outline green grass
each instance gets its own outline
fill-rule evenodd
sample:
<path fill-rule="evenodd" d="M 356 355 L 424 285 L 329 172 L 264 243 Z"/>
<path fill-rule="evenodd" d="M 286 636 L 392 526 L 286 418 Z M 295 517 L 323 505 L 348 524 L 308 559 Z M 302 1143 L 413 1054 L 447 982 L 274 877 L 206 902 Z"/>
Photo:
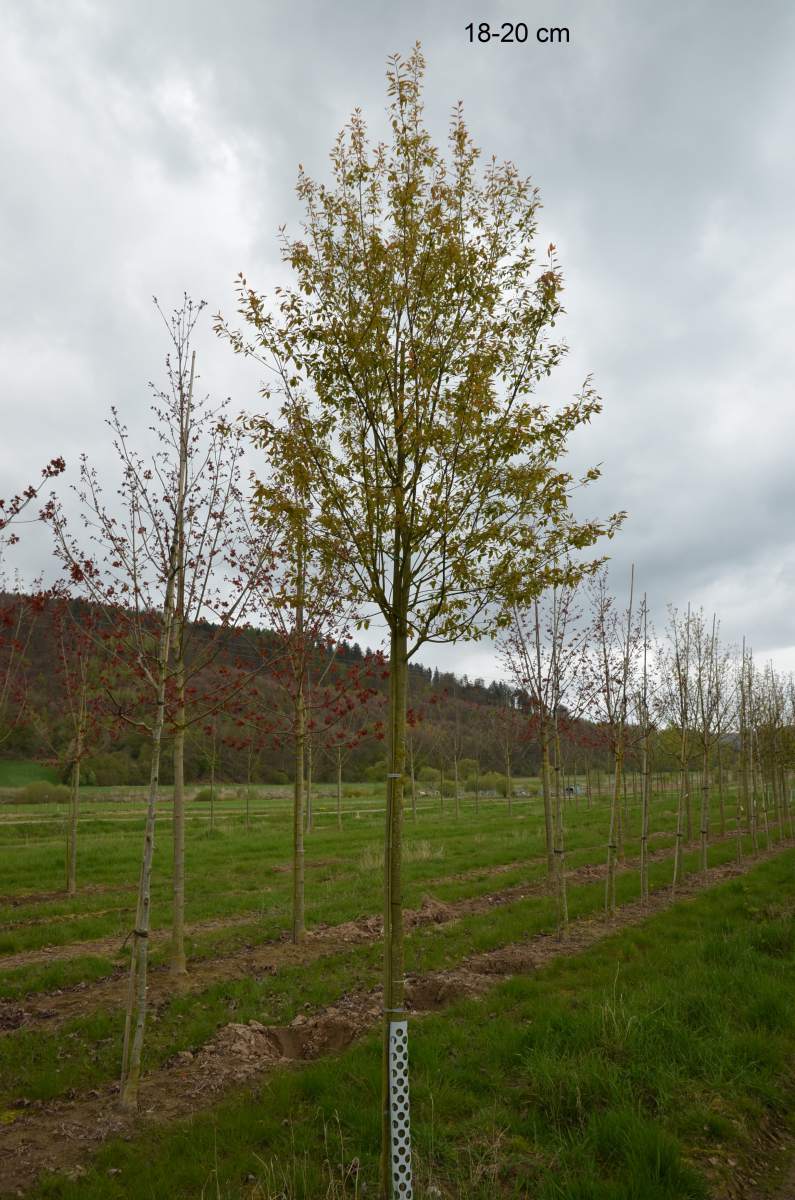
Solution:
<path fill-rule="evenodd" d="M 414 1022 L 411 1038 L 413 1127 L 418 1198 L 448 1197 L 560 1200 L 705 1200 L 708 1192 L 703 1163 L 746 1154 L 755 1129 L 766 1116 L 782 1122 L 793 1109 L 791 1066 L 795 1052 L 795 852 L 789 851 L 747 874 L 610 938 L 575 958 L 561 959 L 534 975 L 505 981 L 486 997 Z M 138 1138 L 105 1146 L 85 1175 L 75 1180 L 50 1176 L 32 1195 L 67 1200 L 149 1200 L 150 1196 L 303 1200 L 374 1195 L 378 1133 L 379 1043 L 373 1035 L 338 1057 L 274 1073 L 255 1094 L 243 1093 L 185 1123 L 151 1127 Z M 368 1192 L 355 1191 L 348 1168 L 355 1157 Z"/>
<path fill-rule="evenodd" d="M 54 783 L 58 781 L 58 773 L 56 768 L 35 762 L 0 759 L 0 787 L 7 788 L 17 788 L 38 780 L 43 780 Z"/>
<path fill-rule="evenodd" d="M 243 978 L 212 984 L 196 992 L 164 1001 L 147 1030 L 144 1067 L 150 1070 L 163 1065 L 176 1051 L 200 1048 L 225 1022 L 255 1019 L 267 1024 L 285 1024 L 308 1006 L 316 1011 L 337 1001 L 348 992 L 378 987 L 381 977 L 381 944 L 376 942 L 300 966 L 285 967 L 261 980 Z M 119 1072 L 122 1019 L 119 1005 L 113 1009 L 75 1018 L 55 1029 L 20 1030 L 0 1037 L 0 1108 L 21 1100 L 49 1100 L 75 1089 L 84 1090 L 112 1081 Z M 555 928 L 555 902 L 544 896 L 534 896 L 444 924 L 420 926 L 406 935 L 406 965 L 409 972 L 420 973 L 451 968 L 473 953 L 482 953 Z M 604 882 L 569 887 L 569 909 L 573 919 L 603 912 Z M 619 904 L 638 898 L 639 880 L 633 872 L 617 878 L 617 897 Z M 666 887 L 670 880 L 670 861 L 651 864 L 651 888 Z M 709 859 L 714 866 L 730 859 L 733 847 L 724 845 L 712 848 Z M 690 853 L 684 860 L 685 871 L 697 871 L 699 856 Z M 41 969 L 51 986 L 56 964 Z M 14 973 L 13 983 L 20 986 L 22 971 Z M 92 969 L 90 961 L 83 966 L 84 973 Z"/>

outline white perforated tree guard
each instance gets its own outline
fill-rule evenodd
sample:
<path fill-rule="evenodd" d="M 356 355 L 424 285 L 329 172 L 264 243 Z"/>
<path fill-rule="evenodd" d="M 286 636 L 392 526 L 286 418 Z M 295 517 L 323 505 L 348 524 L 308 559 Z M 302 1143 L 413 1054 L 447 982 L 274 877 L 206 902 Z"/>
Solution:
<path fill-rule="evenodd" d="M 392 1190 L 394 1200 L 412 1200 L 411 1142 L 409 1100 L 408 1041 L 407 1020 L 391 1020 L 389 1024 L 389 1078 Z"/>

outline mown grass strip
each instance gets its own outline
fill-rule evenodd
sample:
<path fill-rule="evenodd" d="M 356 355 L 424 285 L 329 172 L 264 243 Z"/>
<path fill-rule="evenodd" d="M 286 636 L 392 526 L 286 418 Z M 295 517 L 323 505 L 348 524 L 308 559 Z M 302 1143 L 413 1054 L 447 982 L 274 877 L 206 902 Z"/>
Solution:
<path fill-rule="evenodd" d="M 219 1026 L 231 1021 L 258 1020 L 265 1024 L 286 1024 L 304 1008 L 319 1009 L 337 1001 L 347 992 L 376 987 L 380 980 L 382 946 L 377 941 L 302 965 L 281 968 L 276 975 L 257 979 L 248 977 L 216 983 L 200 991 L 172 997 L 149 1016 L 144 1069 L 155 1069 L 180 1050 L 195 1050 L 211 1038 Z M 0 1108 L 19 1099 L 48 1100 L 75 1090 L 85 1091 L 114 1079 L 119 1069 L 122 1018 L 120 1008 L 71 1020 L 50 1031 L 41 1027 L 10 1032 L 0 1039 Z M 446 924 L 421 926 L 407 934 L 406 963 L 408 972 L 419 973 L 452 968 L 468 957 L 556 928 L 554 900 L 536 895 Z M 603 881 L 569 888 L 569 905 L 572 918 L 602 913 L 604 898 Z M 639 883 L 634 872 L 618 876 L 617 897 L 620 905 L 638 897 Z M 652 889 L 667 887 L 672 864 L 664 861 L 652 865 L 649 876 Z M 713 866 L 731 858 L 732 846 L 714 846 L 709 857 Z M 686 872 L 697 869 L 697 853 L 685 857 Z"/>
<path fill-rule="evenodd" d="M 704 1156 L 723 1161 L 746 1152 L 755 1127 L 766 1115 L 783 1119 L 791 1099 L 789 1073 L 795 1046 L 795 852 L 788 851 L 741 877 L 611 937 L 578 957 L 558 960 L 537 975 L 507 980 L 481 1001 L 470 1001 L 414 1023 L 411 1046 L 417 1197 L 534 1198 L 541 1200 L 701 1200 L 707 1195 Z M 373 1035 L 336 1058 L 273 1074 L 257 1092 L 238 1095 L 209 1112 L 169 1127 L 149 1127 L 134 1141 L 107 1144 L 79 1180 L 50 1176 L 31 1194 L 62 1200 L 149 1200 L 150 1196 L 312 1200 L 374 1195 L 378 1142 L 379 1052 Z"/>

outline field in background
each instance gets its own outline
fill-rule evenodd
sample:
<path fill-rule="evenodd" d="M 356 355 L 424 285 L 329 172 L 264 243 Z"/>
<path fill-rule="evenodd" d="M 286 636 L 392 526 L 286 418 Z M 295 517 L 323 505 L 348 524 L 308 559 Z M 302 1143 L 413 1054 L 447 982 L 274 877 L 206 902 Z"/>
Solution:
<path fill-rule="evenodd" d="M 777 988 L 792 998 L 795 854 L 784 849 L 755 884 L 734 883 L 724 909 L 706 906 L 703 918 L 682 916 L 593 952 L 591 966 L 548 966 L 500 985 L 494 999 L 470 1000 L 452 1018 L 421 1018 L 416 1044 L 417 1198 L 557 1196 L 566 1200 L 695 1200 L 705 1196 L 703 1112 L 715 1113 L 714 1141 L 721 1156 L 753 1154 L 733 1122 L 740 1111 L 752 1125 L 781 1118 L 795 1007 L 776 998 Z M 168 788 L 160 805 L 153 874 L 151 1017 L 144 1054 L 144 1070 L 168 1084 L 182 1055 L 197 1061 L 224 1031 L 254 1022 L 287 1029 L 380 986 L 383 822 L 382 784 L 344 785 L 342 829 L 338 828 L 334 786 L 315 787 L 313 827 L 306 840 L 308 943 L 296 953 L 284 939 L 291 911 L 291 788 L 220 786 L 211 817 L 208 802 L 189 799 L 187 829 L 189 983 L 175 988 L 168 973 L 171 871 Z M 87 789 L 81 799 L 77 897 L 63 894 L 66 805 L 3 802 L 0 813 L 0 1161 L 18 1120 L 46 1119 L 50 1105 L 78 1106 L 97 1091 L 110 1105 L 120 1057 L 126 938 L 132 928 L 146 789 Z M 367 1197 L 326 1152 L 342 1136 L 341 1160 L 362 1159 L 362 1180 L 372 1177 L 376 1129 L 366 1116 L 377 1074 L 378 1051 L 373 1040 L 345 1050 L 339 1068 L 349 1082 L 340 1097 L 336 1060 L 274 1074 L 253 1102 L 234 1080 L 218 1097 L 196 1099 L 196 1162 L 187 1161 L 182 1124 L 159 1128 L 151 1158 L 144 1146 L 102 1150 L 97 1172 L 49 1181 L 38 1194 L 63 1197 L 219 1196 L 255 1200 Z M 462 796 L 458 818 L 451 797 L 419 796 L 417 821 L 405 813 L 405 906 L 419 916 L 407 933 L 406 968 L 410 976 L 459 971 L 469 957 L 523 944 L 555 945 L 556 904 L 545 883 L 543 811 L 536 780 L 517 780 L 515 798 Z M 704 962 L 717 963 L 735 922 L 744 939 L 772 938 L 759 961 L 760 985 L 734 997 L 747 1054 L 731 1084 L 733 1109 L 728 1117 L 710 1098 L 728 1087 L 729 1061 L 719 1053 L 711 1010 L 696 1002 Z M 579 795 L 566 801 L 569 904 L 573 920 L 602 919 L 608 798 Z M 651 806 L 652 888 L 666 893 L 671 878 L 676 796 L 657 793 Z M 630 792 L 618 900 L 624 906 L 637 900 L 640 806 Z M 656 1103 L 651 1093 L 682 1027 L 709 1032 L 709 1048 L 692 1047 Z M 724 796 L 726 837 L 721 841 L 717 797 L 713 797 L 711 865 L 731 864 L 736 856 L 735 795 Z M 666 941 L 668 928 L 689 947 L 686 963 Z M 631 997 L 615 972 L 621 962 L 633 980 Z M 690 846 L 685 861 L 690 878 L 697 869 L 697 849 Z M 350 1101 L 356 1078 L 367 1103 Z M 673 1002 L 678 1033 L 664 1024 Z M 107 1172 L 122 1163 L 125 1184 Z M 292 1176 L 279 1177 L 293 1153 Z M 566 1169 L 555 1184 L 555 1157 Z"/>
<path fill-rule="evenodd" d="M 20 788 L 29 783 L 39 780 L 43 780 L 56 783 L 58 776 L 56 768 L 35 762 L 0 759 L 0 788 Z"/>

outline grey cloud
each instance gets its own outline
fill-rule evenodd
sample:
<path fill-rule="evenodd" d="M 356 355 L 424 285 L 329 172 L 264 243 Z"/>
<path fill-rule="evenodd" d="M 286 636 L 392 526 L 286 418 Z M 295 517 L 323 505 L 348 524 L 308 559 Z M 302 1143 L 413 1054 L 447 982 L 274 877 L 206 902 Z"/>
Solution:
<path fill-rule="evenodd" d="M 795 552 L 791 459 L 795 246 L 791 130 L 795 122 L 795 8 L 781 0 L 752 9 L 736 0 L 663 7 L 650 1 L 525 5 L 521 20 L 570 25 L 571 46 L 470 46 L 463 29 L 470 15 L 454 2 L 266 4 L 244 0 L 222 6 L 199 0 L 40 3 L 0 7 L 0 101 L 8 117 L 0 133 L 0 252 L 4 269 L 0 302 L 0 396 L 7 425 L 0 451 L 1 496 L 27 480 L 50 454 L 64 452 L 73 466 L 82 448 L 106 467 L 110 460 L 101 420 L 114 401 L 144 433 L 148 378 L 158 378 L 164 346 L 150 296 L 174 303 L 185 289 L 232 314 L 237 271 L 265 290 L 281 278 L 276 228 L 301 219 L 293 191 L 297 164 L 322 177 L 332 139 L 357 104 L 365 109 L 374 137 L 384 135 L 384 59 L 421 38 L 428 59 L 427 114 L 435 137 L 444 139 L 450 106 L 462 97 L 474 136 L 485 152 L 513 158 L 543 189 L 539 245 L 556 242 L 567 279 L 569 358 L 543 395 L 554 402 L 570 395 L 590 371 L 605 403 L 603 415 L 572 441 L 572 469 L 603 462 L 603 478 L 576 502 L 591 514 L 628 509 L 627 527 L 610 546 L 617 587 L 633 562 L 661 621 L 667 601 L 717 606 L 728 637 L 747 633 L 758 649 L 795 661 L 795 624 L 790 614 Z M 202 343 L 202 382 L 216 395 L 232 393 L 237 408 L 257 405 L 258 375 L 208 334 Z M 499 673 L 487 644 L 428 649 L 425 659 L 479 675 Z M 496 22 L 518 19 L 515 5 L 491 2 L 477 16 Z M 18 559 L 32 569 L 41 542 L 29 538 Z"/>

